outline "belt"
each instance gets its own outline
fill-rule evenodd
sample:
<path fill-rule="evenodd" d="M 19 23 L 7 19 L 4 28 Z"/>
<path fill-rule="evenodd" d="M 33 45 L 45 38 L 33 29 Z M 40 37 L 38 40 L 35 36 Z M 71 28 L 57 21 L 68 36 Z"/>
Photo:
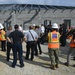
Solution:
<path fill-rule="evenodd" d="M 30 42 L 36 42 L 34 41 L 27 41 Z"/>
<path fill-rule="evenodd" d="M 15 43 L 22 43 L 20 42 L 12 42 Z"/>

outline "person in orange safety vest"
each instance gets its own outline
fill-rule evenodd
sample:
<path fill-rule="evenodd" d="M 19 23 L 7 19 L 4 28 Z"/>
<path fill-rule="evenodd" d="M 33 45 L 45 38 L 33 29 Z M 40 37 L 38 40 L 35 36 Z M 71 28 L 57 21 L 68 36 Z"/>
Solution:
<path fill-rule="evenodd" d="M 57 67 L 58 69 L 59 59 L 59 50 L 60 42 L 59 44 L 60 33 L 58 31 L 59 27 L 58 27 L 57 23 L 54 23 L 52 26 L 52 30 L 51 28 L 52 31 L 48 33 L 48 50 L 49 56 L 51 60 L 51 66 L 53 67 L 51 67 L 54 71 Z"/>
<path fill-rule="evenodd" d="M 71 39 L 70 45 L 70 49 L 68 51 L 67 58 L 67 62 L 64 64 L 68 66 L 70 65 L 70 57 L 74 52 L 75 54 L 75 29 L 73 29 L 73 31 L 69 34 L 67 38 L 70 39 Z"/>
<path fill-rule="evenodd" d="M 5 45 L 6 41 L 5 35 L 6 33 L 3 29 L 5 28 L 3 26 L 0 22 L 0 35 L 1 47 L 2 51 L 6 51 Z"/>

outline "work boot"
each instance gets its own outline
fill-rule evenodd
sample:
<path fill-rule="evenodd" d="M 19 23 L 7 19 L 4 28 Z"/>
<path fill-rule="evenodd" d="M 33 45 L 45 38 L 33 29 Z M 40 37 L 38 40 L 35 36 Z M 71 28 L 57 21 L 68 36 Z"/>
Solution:
<path fill-rule="evenodd" d="M 14 68 L 15 68 L 15 65 L 12 64 L 11 67 Z"/>
<path fill-rule="evenodd" d="M 67 63 L 63 63 L 67 66 L 69 66 L 69 63 L 65 62 Z"/>
<path fill-rule="evenodd" d="M 58 64 L 54 65 L 57 67 L 55 68 L 59 68 Z"/>
<path fill-rule="evenodd" d="M 41 50 L 39 54 L 42 54 L 42 52 Z"/>
<path fill-rule="evenodd" d="M 29 60 L 29 58 L 25 57 L 26 60 Z"/>
<path fill-rule="evenodd" d="M 55 65 L 53 65 L 52 68 L 54 71 L 56 69 Z"/>
<path fill-rule="evenodd" d="M 24 68 L 24 64 L 23 64 L 19 66 L 22 68 L 23 66 Z"/>
<path fill-rule="evenodd" d="M 74 62 L 75 60 L 75 55 L 73 58 Z"/>

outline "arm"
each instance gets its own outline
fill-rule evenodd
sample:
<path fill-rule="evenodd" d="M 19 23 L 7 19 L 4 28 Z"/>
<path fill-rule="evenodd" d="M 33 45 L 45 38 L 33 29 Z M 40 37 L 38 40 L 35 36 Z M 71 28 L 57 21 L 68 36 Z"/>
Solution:
<path fill-rule="evenodd" d="M 25 41 L 26 43 L 27 39 L 26 36 L 24 36 L 23 41 Z"/>
<path fill-rule="evenodd" d="M 7 38 L 8 42 L 12 43 L 12 42 L 8 36 Z"/>

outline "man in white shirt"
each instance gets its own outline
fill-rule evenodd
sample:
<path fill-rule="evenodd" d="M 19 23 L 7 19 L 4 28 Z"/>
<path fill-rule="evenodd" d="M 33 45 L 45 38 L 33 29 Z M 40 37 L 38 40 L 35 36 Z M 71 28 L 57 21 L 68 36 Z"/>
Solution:
<path fill-rule="evenodd" d="M 45 28 L 43 24 L 41 26 L 41 33 L 42 31 L 41 38 L 41 44 L 45 43 L 44 42 L 44 36 Z"/>
<path fill-rule="evenodd" d="M 20 24 L 19 29 L 22 33 L 23 31 L 22 24 L 21 26 Z"/>
<path fill-rule="evenodd" d="M 42 23 L 41 28 L 42 33 L 46 32 L 45 31 L 45 28 L 43 24 Z"/>
<path fill-rule="evenodd" d="M 29 29 L 28 32 L 25 33 L 27 45 L 26 44 L 27 52 L 26 50 L 26 55 L 25 59 L 28 60 L 29 60 L 30 48 L 31 50 L 31 56 L 30 60 L 32 61 L 34 57 L 34 53 L 36 45 L 36 41 L 38 40 L 38 36 L 36 32 L 32 29 L 34 27 L 30 26 L 29 25 Z"/>

